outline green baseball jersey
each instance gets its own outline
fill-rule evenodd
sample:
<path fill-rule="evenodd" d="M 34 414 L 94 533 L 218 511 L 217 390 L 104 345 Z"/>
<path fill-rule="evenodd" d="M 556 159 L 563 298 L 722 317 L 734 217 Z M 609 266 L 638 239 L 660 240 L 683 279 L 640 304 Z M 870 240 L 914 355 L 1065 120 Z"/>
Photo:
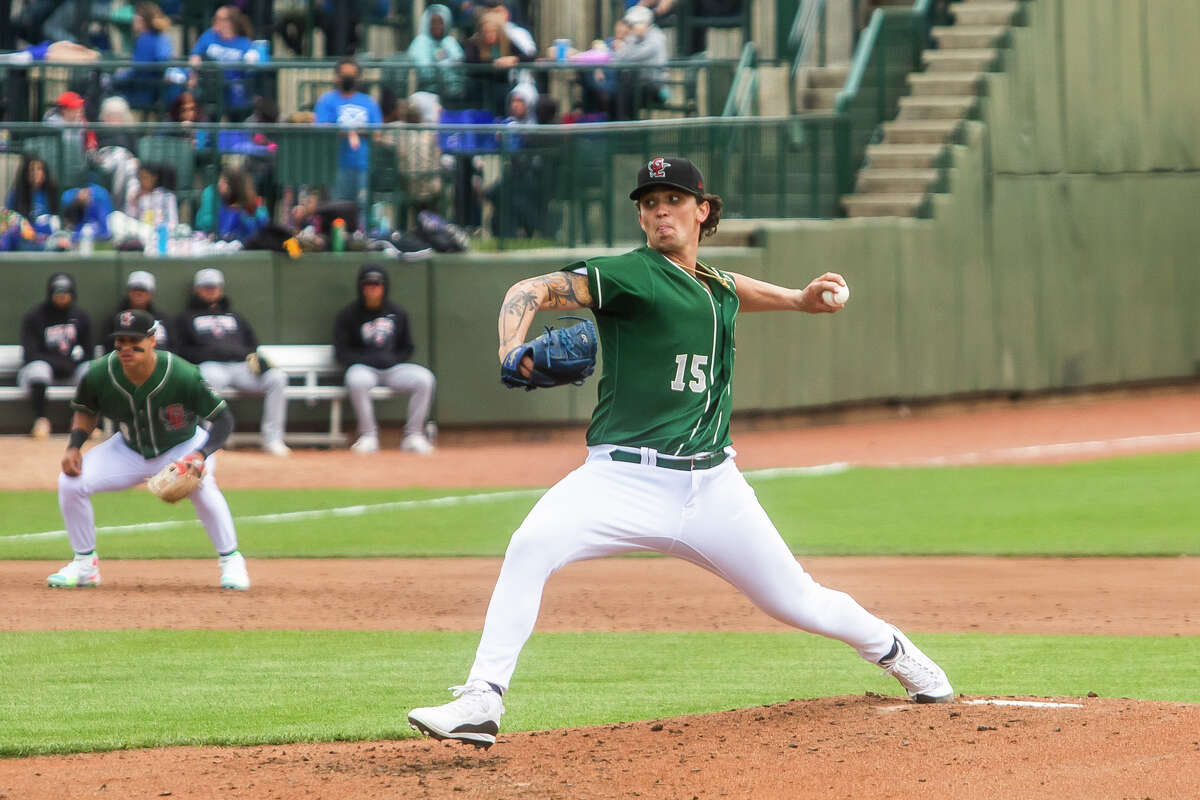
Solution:
<path fill-rule="evenodd" d="M 699 278 L 647 246 L 619 256 L 594 258 L 568 269 L 586 268 L 602 350 L 603 373 L 598 388 L 598 399 L 587 434 L 588 445 L 609 444 L 652 448 L 664 454 L 686 456 L 719 450 L 730 444 L 729 427 L 734 356 L 734 325 L 739 303 L 732 277 L 705 264 L 698 264 Z"/>
<path fill-rule="evenodd" d="M 156 351 L 157 361 L 151 376 L 140 386 L 134 386 L 126 376 L 116 352 L 92 361 L 86 374 L 77 387 L 72 407 L 89 414 L 105 416 L 117 422 L 126 444 L 147 459 L 156 457 L 194 436 L 199 419 L 211 420 L 226 407 L 225 401 L 214 393 L 204 381 L 195 365 L 170 352 Z"/>

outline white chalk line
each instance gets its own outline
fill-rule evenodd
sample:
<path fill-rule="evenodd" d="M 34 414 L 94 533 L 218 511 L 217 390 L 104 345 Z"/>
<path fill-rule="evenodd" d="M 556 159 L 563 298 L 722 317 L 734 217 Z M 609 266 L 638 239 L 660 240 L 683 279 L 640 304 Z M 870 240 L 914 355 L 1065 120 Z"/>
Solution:
<path fill-rule="evenodd" d="M 1181 433 L 1145 435 L 1109 439 L 1081 441 L 1003 448 L 968 452 L 954 455 L 920 458 L 882 463 L 886 467 L 923 466 L 955 466 L 985 464 L 1007 461 L 1058 456 L 1091 455 L 1130 451 L 1166 444 L 1200 446 L 1200 432 L 1185 432 Z"/>
<path fill-rule="evenodd" d="M 984 705 L 1041 708 L 1083 708 L 1084 704 L 1048 701 L 1031 701 L 988 699 L 975 699 L 973 700 L 962 700 L 961 703 L 967 705 Z"/>
<path fill-rule="evenodd" d="M 993 463 L 997 461 L 1053 455 L 1089 454 L 1127 450 L 1162 444 L 1200 444 L 1200 432 L 1151 435 L 997 449 L 865 466 L 899 467 L 912 466 L 949 466 Z M 361 516 L 367 514 L 423 508 L 445 507 L 506 500 L 541 494 L 545 489 L 531 489 L 468 495 L 453 495 L 421 500 L 401 501 L 250 516 L 235 518 L 236 523 L 275 523 L 337 517 Z M 833 462 L 821 465 L 750 470 L 743 472 L 748 479 L 767 480 L 788 477 L 812 477 L 839 474 L 860 465 L 847 462 Z M 97 533 L 116 533 L 149 532 L 198 524 L 198 520 L 169 520 L 97 528 Z M 66 530 L 47 531 L 0 536 L 0 543 L 65 537 Z"/>

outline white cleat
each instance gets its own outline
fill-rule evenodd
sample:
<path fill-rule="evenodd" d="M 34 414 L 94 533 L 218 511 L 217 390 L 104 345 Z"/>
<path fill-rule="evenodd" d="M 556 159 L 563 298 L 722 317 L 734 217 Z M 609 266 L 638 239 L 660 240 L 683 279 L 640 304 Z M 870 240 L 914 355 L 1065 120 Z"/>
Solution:
<path fill-rule="evenodd" d="M 291 450 L 286 446 L 282 440 L 273 440 L 268 442 L 264 442 L 261 449 L 266 453 L 278 457 L 287 457 L 291 455 Z"/>
<path fill-rule="evenodd" d="M 250 589 L 250 581 L 244 557 L 237 550 L 225 556 L 219 556 L 218 561 L 221 573 L 220 588 L 244 591 Z"/>
<path fill-rule="evenodd" d="M 401 444 L 401 450 L 416 453 L 422 455 L 431 455 L 434 451 L 434 446 L 424 434 L 409 434 L 404 437 Z"/>
<path fill-rule="evenodd" d="M 377 435 L 373 434 L 368 434 L 360 436 L 351 446 L 349 450 L 362 455 L 378 452 L 380 448 L 380 443 Z"/>
<path fill-rule="evenodd" d="M 918 648 L 900 631 L 893 626 L 895 641 L 895 650 L 877 663 L 886 672 L 896 678 L 906 690 L 911 700 L 917 703 L 949 703 L 955 700 L 954 691 L 944 671 Z"/>
<path fill-rule="evenodd" d="M 101 582 L 101 578 L 98 568 L 98 556 L 93 553 L 85 556 L 77 555 L 74 560 L 55 573 L 48 576 L 47 581 L 49 587 L 60 588 L 97 587 Z"/>
<path fill-rule="evenodd" d="M 477 680 L 463 686 L 451 687 L 455 700 L 440 706 L 413 709 L 408 716 L 408 721 L 413 728 L 426 735 L 440 740 L 453 739 L 472 744 L 478 748 L 488 748 L 495 743 L 501 716 L 505 710 L 499 694 L 486 682 Z"/>

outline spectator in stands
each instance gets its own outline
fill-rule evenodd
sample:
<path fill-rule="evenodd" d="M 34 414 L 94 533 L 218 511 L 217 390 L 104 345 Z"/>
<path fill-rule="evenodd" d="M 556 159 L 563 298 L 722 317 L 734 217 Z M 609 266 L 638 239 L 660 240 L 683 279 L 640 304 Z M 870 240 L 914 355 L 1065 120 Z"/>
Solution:
<path fill-rule="evenodd" d="M 140 64 L 149 64 L 172 61 L 175 55 L 175 45 L 170 35 L 171 21 L 154 2 L 138 2 L 135 7 L 131 25 L 134 40 L 130 61 Z M 161 100 L 164 87 L 164 71 L 160 69 L 144 69 L 120 69 L 114 76 L 115 85 L 131 106 L 141 109 L 153 109 Z"/>
<path fill-rule="evenodd" d="M 5 201 L 5 206 L 15 211 L 27 220 L 33 227 L 35 233 L 44 238 L 58 227 L 57 217 L 59 213 L 60 191 L 44 160 L 31 154 L 25 154 L 22 158 L 14 181 Z"/>
<path fill-rule="evenodd" d="M 101 104 L 97 130 L 97 148 L 90 153 L 91 161 L 107 175 L 112 189 L 112 198 L 116 207 L 123 208 L 127 204 L 129 195 L 137 190 L 139 162 L 135 154 L 137 150 L 136 135 L 127 127 L 136 123 L 127 101 L 121 96 L 107 97 Z"/>
<path fill-rule="evenodd" d="M 25 217 L 13 210 L 0 206 L 0 252 L 29 251 L 40 249 L 36 234 L 33 227 Z"/>
<path fill-rule="evenodd" d="M 92 354 L 93 342 L 90 318 L 76 303 L 76 285 L 73 276 L 64 272 L 55 272 L 48 280 L 45 301 L 38 304 L 24 315 L 21 331 L 24 365 L 18 373 L 17 382 L 30 398 L 35 418 L 35 422 L 31 432 L 34 438 L 44 439 L 50 435 L 52 426 L 46 414 L 46 389 L 48 385 L 66 385 L 76 383 L 85 371 Z"/>
<path fill-rule="evenodd" d="M 109 192 L 102 186 L 93 182 L 84 186 L 68 189 L 63 195 L 61 201 L 62 228 L 73 234 L 74 241 L 85 235 L 85 226 L 90 226 L 90 237 L 95 240 L 107 240 L 111 238 L 108 221 L 109 216 L 114 210 Z"/>
<path fill-rule="evenodd" d="M 494 236 L 507 238 L 517 236 L 528 237 L 547 231 L 549 224 L 549 195 L 543 184 L 548 166 L 543 155 L 530 147 L 535 138 L 529 134 L 503 133 L 507 140 L 504 149 L 508 154 L 500 179 L 485 192 L 493 207 L 491 226 Z M 536 88 L 527 83 L 518 83 L 510 93 L 508 100 L 509 115 L 504 120 L 505 124 L 538 125 L 537 112 L 539 97 Z"/>
<path fill-rule="evenodd" d="M 389 134 L 390 139 L 398 154 L 401 167 L 406 179 L 411 209 L 414 214 L 427 210 L 439 210 L 442 191 L 441 154 L 436 132 L 432 129 L 418 130 L 407 127 L 411 125 L 432 125 L 437 123 L 441 108 L 438 97 L 428 92 L 415 92 L 410 97 L 406 106 L 404 119 L 397 121 L 398 130 Z"/>
<path fill-rule="evenodd" d="M 481 15 L 475 34 L 464 44 L 464 61 L 469 64 L 492 65 L 492 70 L 477 70 L 469 73 L 467 91 L 469 102 L 473 105 L 493 111 L 505 108 L 505 99 L 512 82 L 509 73 L 510 69 L 523 60 L 532 60 L 533 56 L 526 56 L 515 48 L 504 33 L 504 19 L 493 13 Z"/>
<path fill-rule="evenodd" d="M 131 217 L 155 228 L 161 223 L 165 223 L 169 231 L 174 231 L 179 222 L 177 197 L 172 190 L 174 184 L 169 167 L 161 164 L 141 163 L 138 173 L 138 187 L 128 198 L 124 212 Z"/>
<path fill-rule="evenodd" d="M 419 25 L 419 32 L 408 48 L 407 56 L 416 66 L 418 89 L 446 97 L 459 97 L 463 91 L 463 75 L 458 66 L 464 59 L 464 51 L 458 41 L 451 33 L 451 10 L 443 4 L 431 4 L 423 12 Z"/>
<path fill-rule="evenodd" d="M 198 270 L 194 277 L 192 293 L 187 309 L 179 316 L 172 332 L 176 335 L 179 355 L 197 365 L 203 378 L 217 394 L 228 388 L 264 396 L 263 414 L 261 423 L 262 449 L 269 454 L 282 457 L 289 455 L 291 450 L 283 442 L 287 408 L 284 389 L 287 384 L 286 373 L 265 363 L 257 354 L 259 342 L 249 321 L 231 309 L 230 302 L 224 291 L 225 281 L 222 271 L 212 268 Z"/>
<path fill-rule="evenodd" d="M 252 236 L 268 221 L 269 216 L 256 191 L 251 177 L 240 170 L 228 168 L 223 170 L 215 186 L 210 185 L 204 189 L 196 219 L 196 229 L 212 233 L 222 240 L 243 240 Z"/>
<path fill-rule="evenodd" d="M 324 33 L 326 56 L 351 56 L 358 50 L 360 39 L 358 29 L 361 19 L 360 2 L 336 3 L 331 0 L 322 0 L 312 3 L 312 25 Z M 302 8 L 283 13 L 274 28 L 289 49 L 297 55 L 304 55 L 304 37 L 308 20 L 309 10 Z M 379 13 L 377 7 L 376 16 L 387 16 Z M 379 4 L 387 0 L 374 0 Z"/>
<path fill-rule="evenodd" d="M 638 109 L 662 102 L 666 72 L 665 65 L 668 59 L 668 46 L 665 34 L 654 22 L 653 12 L 645 6 L 637 5 L 627 10 L 624 19 L 630 26 L 630 32 L 623 46 L 614 53 L 613 63 L 621 66 L 644 65 L 643 69 L 625 69 L 618 72 L 618 87 L 613 117 L 620 120 L 634 119 Z"/>
<path fill-rule="evenodd" d="M 625 0 L 626 10 L 639 5 L 647 8 L 652 11 L 656 23 L 664 22 L 669 15 L 675 11 L 676 4 L 676 0 Z"/>
<path fill-rule="evenodd" d="M 487 13 L 496 17 L 501 22 L 504 35 L 521 55 L 531 59 L 537 57 L 537 47 L 534 39 L 530 31 L 513 21 L 511 8 L 503 3 L 496 2 L 493 9 Z"/>
<path fill-rule="evenodd" d="M 75 155 L 83 156 L 97 147 L 97 139 L 95 133 L 83 127 L 88 122 L 85 112 L 85 102 L 83 97 L 74 91 L 65 91 L 58 96 L 53 107 L 43 116 L 43 122 L 50 125 L 63 128 L 62 136 L 65 147 L 71 148 Z M 72 160 L 72 153 L 63 152 L 68 161 Z"/>
<path fill-rule="evenodd" d="M 68 0 L 64 2 L 49 2 L 43 1 L 31 4 L 30 15 L 31 20 L 40 20 L 40 26 L 28 30 L 29 37 L 22 36 L 28 41 L 39 41 L 44 39 L 75 42 L 79 40 L 79 34 L 84 32 L 76 29 L 75 24 L 81 13 L 86 21 L 97 20 L 108 22 L 113 4 L 108 0 Z M 44 13 L 48 6 L 49 14 Z"/>
<path fill-rule="evenodd" d="M 46 41 L 7 53 L 0 54 L 0 64 L 19 65 L 37 62 L 66 63 L 87 63 L 99 60 L 103 57 L 100 51 L 69 41 Z M 26 39 L 26 41 L 39 41 L 36 39 Z"/>
<path fill-rule="evenodd" d="M 341 58 L 336 65 L 336 89 L 327 92 L 318 99 L 314 110 L 317 123 L 337 125 L 343 131 L 339 137 L 338 158 L 333 195 L 334 199 L 355 203 L 359 210 L 359 223 L 364 226 L 367 219 L 369 152 L 368 135 L 361 129 L 369 125 L 381 125 L 383 121 L 381 109 L 373 98 L 357 89 L 362 71 L 352 58 Z"/>
<path fill-rule="evenodd" d="M 106 318 L 102 341 L 109 351 L 114 348 L 111 335 L 114 329 L 116 315 L 125 310 L 145 310 L 154 317 L 157 326 L 156 347 L 161 350 L 173 350 L 174 344 L 168 317 L 153 303 L 156 290 L 156 278 L 151 272 L 140 270 L 131 273 L 128 277 L 125 292 L 111 315 Z"/>
<path fill-rule="evenodd" d="M 430 454 L 434 448 L 423 432 L 431 405 L 436 382 L 433 373 L 423 366 L 410 362 L 414 349 L 406 310 L 388 299 L 389 279 L 383 267 L 365 263 L 358 272 L 358 297 L 340 311 L 335 320 L 333 333 L 335 353 L 338 362 L 346 367 L 344 382 L 356 414 L 359 437 L 350 448 L 356 453 L 367 454 L 380 450 L 378 428 L 369 392 L 373 388 L 381 385 L 410 395 L 401 449 L 424 455 Z"/>
<path fill-rule="evenodd" d="M 214 12 L 212 26 L 198 37 L 189 57 L 189 61 L 193 68 L 199 68 L 203 61 L 214 61 L 228 64 L 239 63 L 257 63 L 258 53 L 251 40 L 252 34 L 248 18 L 235 5 L 223 5 Z M 225 70 L 219 82 L 224 84 L 224 100 L 231 118 L 242 119 L 249 113 L 252 95 L 247 86 L 249 78 L 246 72 L 239 70 Z M 215 84 L 206 84 L 205 93 L 210 101 L 216 91 Z M 188 84 L 190 90 L 198 84 L 198 74 L 194 70 Z"/>
<path fill-rule="evenodd" d="M 195 123 L 207 123 L 208 119 L 203 110 L 199 105 L 194 94 L 188 90 L 178 96 L 172 103 L 167 115 L 167 121 L 174 122 L 180 126 L 176 133 L 168 134 L 192 139 L 197 149 L 202 150 L 210 145 L 209 131 L 197 130 L 190 127 Z"/>

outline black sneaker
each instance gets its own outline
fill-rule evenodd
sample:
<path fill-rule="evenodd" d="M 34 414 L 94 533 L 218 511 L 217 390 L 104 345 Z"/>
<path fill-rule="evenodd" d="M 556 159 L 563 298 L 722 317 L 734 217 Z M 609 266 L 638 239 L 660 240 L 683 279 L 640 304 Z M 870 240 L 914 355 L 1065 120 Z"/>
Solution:
<path fill-rule="evenodd" d="M 391 235 L 391 243 L 399 252 L 399 257 L 410 261 L 427 259 L 431 257 L 434 251 L 429 242 L 414 233 L 402 233 L 396 232 Z"/>

